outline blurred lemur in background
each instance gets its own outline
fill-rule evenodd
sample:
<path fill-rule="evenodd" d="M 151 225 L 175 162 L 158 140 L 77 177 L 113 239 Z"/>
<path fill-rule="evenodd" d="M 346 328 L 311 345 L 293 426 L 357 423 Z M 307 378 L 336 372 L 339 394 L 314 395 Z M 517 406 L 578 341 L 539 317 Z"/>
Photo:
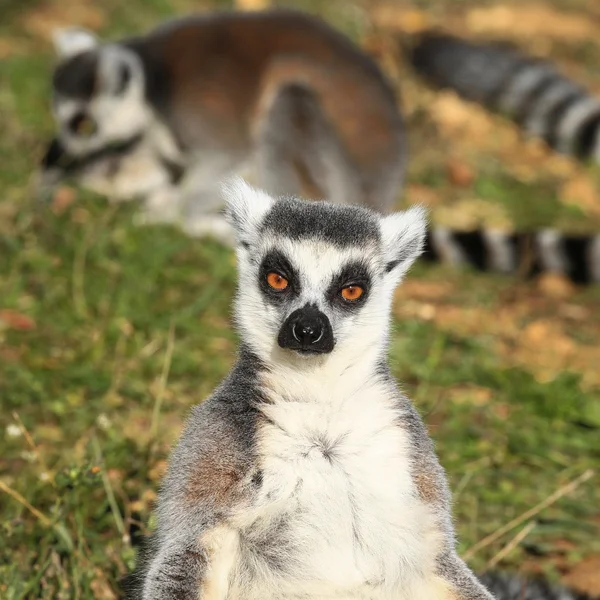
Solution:
<path fill-rule="evenodd" d="M 53 77 L 53 110 L 59 129 L 43 160 L 42 187 L 46 194 L 60 179 L 71 174 L 85 186 L 116 199 L 143 197 L 144 207 L 139 222 L 177 222 L 189 235 L 212 235 L 230 243 L 232 231 L 222 218 L 217 183 L 232 172 L 251 173 L 255 182 L 271 193 L 301 194 L 347 204 L 362 204 L 386 213 L 399 197 L 407 164 L 406 135 L 394 91 L 374 61 L 341 34 L 317 18 L 293 11 L 278 10 L 252 13 L 215 13 L 168 22 L 145 36 L 102 44 L 90 32 L 71 28 L 55 35 L 60 60 Z M 541 86 L 554 98 L 560 97 L 564 115 L 583 97 L 548 67 L 529 68 L 527 60 L 459 42 L 447 37 L 426 34 L 413 48 L 412 60 L 419 72 L 470 97 L 505 107 L 541 111 Z M 489 228 L 463 233 L 442 227 L 430 227 L 423 259 L 470 265 L 483 270 L 536 273 L 549 270 L 561 272 L 578 282 L 600 281 L 600 236 L 566 236 L 552 229 L 514 235 Z M 577 146 L 589 153 L 596 143 L 597 122 L 590 117 L 580 129 Z M 552 134 L 561 148 L 568 149 L 574 116 Z M 481 61 L 491 65 L 490 73 L 501 72 L 503 76 L 481 75 Z"/>
<path fill-rule="evenodd" d="M 376 66 L 340 34 L 319 21 L 300 14 L 280 11 L 254 14 L 221 14 L 188 18 L 163 25 L 148 36 L 101 46 L 91 35 L 80 30 L 68 30 L 56 38 L 63 60 L 53 76 L 53 109 L 60 129 L 45 166 L 60 168 L 63 157 L 65 169 L 83 167 L 82 181 L 89 184 L 99 179 L 98 190 L 109 183 L 115 196 L 130 196 L 138 184 L 146 200 L 145 219 L 181 223 L 188 233 L 230 236 L 232 230 L 224 224 L 218 185 L 226 176 L 252 162 L 260 186 L 272 193 L 300 194 L 308 187 L 335 202 L 366 205 L 386 211 L 392 207 L 402 182 L 405 165 L 405 135 L 392 90 Z"/>

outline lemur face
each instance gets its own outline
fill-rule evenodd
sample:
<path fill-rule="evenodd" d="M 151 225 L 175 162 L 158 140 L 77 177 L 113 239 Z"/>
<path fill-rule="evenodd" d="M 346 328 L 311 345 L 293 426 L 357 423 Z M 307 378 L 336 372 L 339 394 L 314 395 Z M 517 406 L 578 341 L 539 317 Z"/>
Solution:
<path fill-rule="evenodd" d="M 279 347 L 295 351 L 302 355 L 326 354 L 332 352 L 337 343 L 350 336 L 367 303 L 372 285 L 376 283 L 379 268 L 373 248 L 365 247 L 365 253 L 339 248 L 326 242 L 321 244 L 315 240 L 297 241 L 282 239 L 280 243 L 265 244 L 260 251 L 258 268 L 254 270 L 255 285 L 259 291 L 255 300 L 259 302 L 266 317 L 265 323 L 271 337 L 275 338 Z"/>
<path fill-rule="evenodd" d="M 58 127 L 58 139 L 68 154 L 78 157 L 86 155 L 111 146 L 122 146 L 142 134 L 150 118 L 144 99 L 144 77 L 141 64 L 136 55 L 125 48 L 117 45 L 100 45 L 93 35 L 79 28 L 60 31 L 55 37 L 55 44 L 62 60 L 55 70 L 52 85 L 53 97 L 52 108 Z"/>
<path fill-rule="evenodd" d="M 276 200 L 239 182 L 229 185 L 227 215 L 237 232 L 239 267 L 239 289 L 236 312 L 243 339 L 263 358 L 282 351 L 309 358 L 344 352 L 360 353 L 385 341 L 393 291 L 403 275 L 420 252 L 425 232 L 425 221 L 421 208 L 384 217 L 366 208 L 284 198 Z"/>

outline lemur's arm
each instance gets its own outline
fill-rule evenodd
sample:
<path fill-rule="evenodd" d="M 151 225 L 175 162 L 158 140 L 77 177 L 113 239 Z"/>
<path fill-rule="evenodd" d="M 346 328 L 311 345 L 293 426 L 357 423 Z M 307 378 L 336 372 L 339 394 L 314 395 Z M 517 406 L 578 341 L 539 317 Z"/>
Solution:
<path fill-rule="evenodd" d="M 230 571 L 235 555 L 238 541 L 236 532 L 217 519 L 215 523 L 198 528 L 194 526 L 184 527 L 188 518 L 181 514 L 182 520 L 168 533 L 169 539 L 165 539 L 149 564 L 141 588 L 141 600 L 225 600 L 227 596 Z"/>
<path fill-rule="evenodd" d="M 157 553 L 148 566 L 148 569 L 141 584 L 138 597 L 142 600 L 196 600 L 199 596 L 199 591 L 205 576 L 208 562 L 206 552 L 199 544 L 194 541 L 192 536 L 180 536 L 176 544 L 165 546 Z"/>
<path fill-rule="evenodd" d="M 453 546 L 438 557 L 438 575 L 449 587 L 449 591 L 447 595 L 442 596 L 439 600 L 494 600 L 492 595 L 477 578 L 471 570 L 466 564 L 458 555 Z"/>
<path fill-rule="evenodd" d="M 232 508 L 242 502 L 248 493 L 247 481 L 250 468 L 250 456 L 239 421 L 229 418 L 227 404 L 211 399 L 194 409 L 181 439 L 171 458 L 169 472 L 164 482 L 160 497 L 158 513 L 158 529 L 153 536 L 151 552 L 137 578 L 139 582 L 134 597 L 144 600 L 223 600 L 227 593 L 227 584 L 230 565 L 227 561 L 234 556 L 237 540 L 235 532 L 226 526 L 225 521 Z"/>
<path fill-rule="evenodd" d="M 414 407 L 407 399 L 403 398 L 402 405 L 402 421 L 414 447 L 412 469 L 415 486 L 421 500 L 433 511 L 437 525 L 441 546 L 436 549 L 435 570 L 426 581 L 423 589 L 418 597 L 429 598 L 433 600 L 493 600 L 493 596 L 486 590 L 456 551 L 455 534 L 451 516 L 451 494 L 447 481 L 446 474 L 437 457 L 432 440 L 428 434 L 425 426 Z"/>

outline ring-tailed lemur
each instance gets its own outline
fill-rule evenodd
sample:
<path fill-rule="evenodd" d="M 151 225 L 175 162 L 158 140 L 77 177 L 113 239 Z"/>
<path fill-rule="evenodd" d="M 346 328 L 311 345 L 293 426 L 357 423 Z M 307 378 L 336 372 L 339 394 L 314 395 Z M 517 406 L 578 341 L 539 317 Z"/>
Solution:
<path fill-rule="evenodd" d="M 423 248 L 426 226 L 423 209 L 415 208 L 385 216 L 364 207 L 272 197 L 237 180 L 229 185 L 226 211 L 236 233 L 239 279 L 234 315 L 242 338 L 237 363 L 211 397 L 194 408 L 172 457 L 157 505 L 158 524 L 149 553 L 134 585 L 134 597 L 146 600 L 298 600 L 493 600 L 456 552 L 447 482 L 419 414 L 394 382 L 387 365 L 391 304 L 395 288 Z"/>
<path fill-rule="evenodd" d="M 277 10 L 257 13 L 219 13 L 187 18 L 167 23 L 145 36 L 102 45 L 84 30 L 67 30 L 57 35 L 56 44 L 62 59 L 53 76 L 53 111 L 60 130 L 44 162 L 47 181 L 61 175 L 61 160 L 65 170 L 84 169 L 86 176 L 108 178 L 118 196 L 131 194 L 128 184 L 138 154 L 155 156 L 145 167 L 162 181 L 149 197 L 148 219 L 181 220 L 188 231 L 221 233 L 222 225 L 216 225 L 221 200 L 218 190 L 219 181 L 252 162 L 262 187 L 274 193 L 300 193 L 307 184 L 332 201 L 350 204 L 362 203 L 385 211 L 392 207 L 402 182 L 405 165 L 405 137 L 395 95 L 376 65 L 345 37 L 317 19 L 296 12 Z M 190 197 L 181 197 L 177 183 L 183 170 L 191 170 Z M 140 171 L 138 179 L 146 196 L 146 174 Z M 113 162 L 103 151 L 118 146 Z M 120 171 L 123 145 L 130 146 Z"/>
<path fill-rule="evenodd" d="M 254 13 L 222 13 L 170 22 L 143 37 L 102 45 L 88 32 L 76 29 L 63 31 L 55 40 L 62 59 L 53 77 L 53 109 L 60 129 L 44 158 L 43 173 L 44 189 L 70 173 L 92 189 L 116 198 L 145 197 L 147 206 L 141 221 L 181 221 L 186 232 L 197 235 L 208 233 L 229 241 L 232 232 L 219 215 L 220 201 L 215 185 L 224 176 L 253 162 L 259 185 L 274 193 L 307 191 L 310 196 L 324 196 L 335 202 L 364 204 L 385 212 L 391 208 L 401 189 L 407 158 L 404 129 L 394 93 L 376 64 L 342 35 L 315 18 L 296 12 L 279 10 Z M 600 281 L 600 236 L 567 239 L 555 230 L 516 236 L 490 230 L 462 234 L 448 229 L 432 227 L 428 230 L 426 258 L 501 272 L 559 270 L 579 282 Z"/>

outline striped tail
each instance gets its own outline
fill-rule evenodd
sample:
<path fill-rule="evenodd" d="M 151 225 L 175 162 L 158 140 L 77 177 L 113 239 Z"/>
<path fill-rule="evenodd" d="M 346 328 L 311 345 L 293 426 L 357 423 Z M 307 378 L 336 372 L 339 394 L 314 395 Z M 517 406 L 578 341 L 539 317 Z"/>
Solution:
<path fill-rule="evenodd" d="M 484 574 L 480 578 L 481 581 L 497 600 L 594 600 L 594 598 L 585 594 L 581 594 L 558 585 L 551 584 L 545 581 L 538 579 L 527 579 L 514 574 L 493 572 Z"/>
<path fill-rule="evenodd" d="M 595 98 L 587 91 L 558 72 L 550 63 L 524 55 L 506 44 L 477 44 L 443 33 L 429 31 L 420 35 L 410 52 L 410 59 L 417 72 L 437 87 L 452 89 L 465 99 L 477 102 L 494 111 L 501 112 L 514 120 L 530 135 L 541 138 L 554 150 L 580 158 L 600 161 L 600 99 Z"/>
<path fill-rule="evenodd" d="M 428 232 L 423 260 L 431 262 L 439 262 L 457 266 L 470 266 L 482 271 L 505 273 L 515 273 L 528 277 L 550 272 L 562 274 L 575 283 L 582 284 L 600 283 L 600 234 L 582 235 L 565 235 L 553 229 L 549 229 L 525 233 L 506 233 L 491 229 L 482 229 L 469 232 L 454 231 L 443 227 L 432 227 Z"/>

